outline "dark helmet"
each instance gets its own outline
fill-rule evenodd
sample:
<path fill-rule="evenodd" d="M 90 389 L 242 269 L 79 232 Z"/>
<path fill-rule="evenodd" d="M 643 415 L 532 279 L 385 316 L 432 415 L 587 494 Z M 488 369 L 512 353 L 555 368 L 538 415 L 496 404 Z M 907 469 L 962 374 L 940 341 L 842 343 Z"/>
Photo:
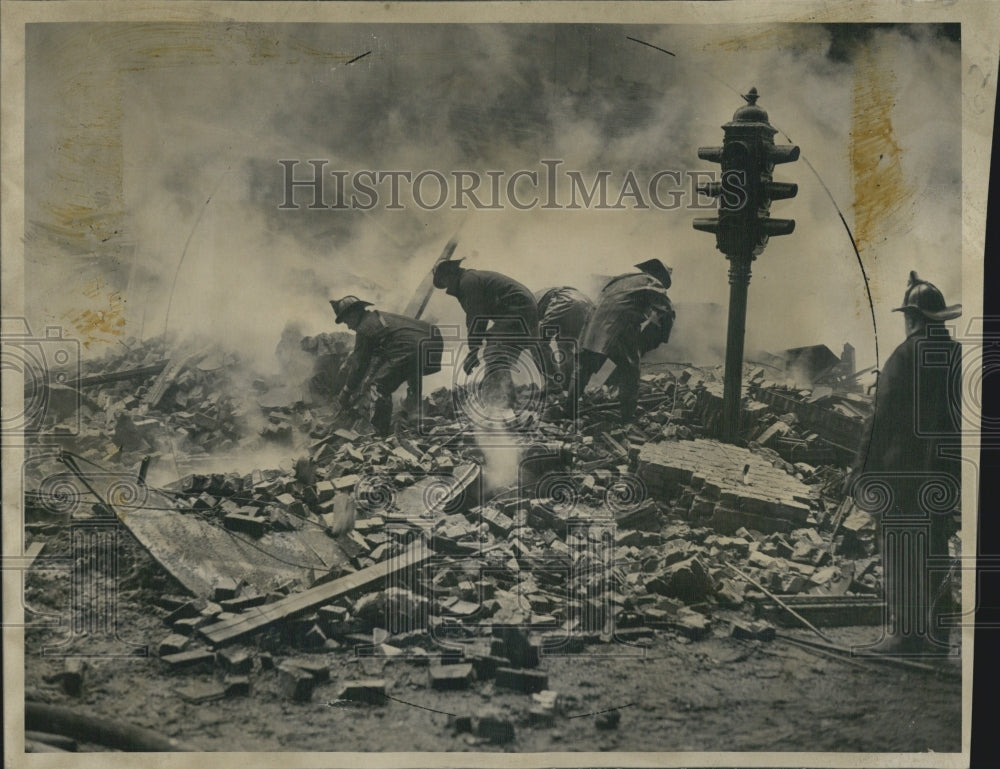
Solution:
<path fill-rule="evenodd" d="M 929 321 L 943 321 L 960 317 L 962 310 L 962 304 L 946 306 L 943 295 L 937 287 L 930 283 L 919 278 L 915 271 L 910 271 L 908 285 L 901 307 L 893 308 L 893 311 L 916 311 Z"/>
<path fill-rule="evenodd" d="M 655 278 L 662 284 L 664 288 L 670 288 L 672 282 L 671 278 L 672 268 L 667 267 L 658 259 L 654 258 L 635 265 L 634 266 L 643 272 Z"/>
<path fill-rule="evenodd" d="M 447 287 L 447 282 L 451 276 L 457 273 L 464 258 L 457 259 L 449 259 L 438 262 L 433 269 L 433 283 L 436 288 L 443 289 Z"/>
<path fill-rule="evenodd" d="M 557 293 L 565 289 L 561 287 L 552 287 L 554 288 L 544 289 L 534 293 L 539 316 L 544 315 L 545 311 L 549 304 Z"/>
<path fill-rule="evenodd" d="M 350 313 L 358 311 L 372 305 L 373 303 L 362 300 L 357 297 L 352 295 L 348 295 L 338 300 L 330 300 L 330 303 L 335 313 L 335 321 L 339 324 L 345 322 L 346 318 Z"/>

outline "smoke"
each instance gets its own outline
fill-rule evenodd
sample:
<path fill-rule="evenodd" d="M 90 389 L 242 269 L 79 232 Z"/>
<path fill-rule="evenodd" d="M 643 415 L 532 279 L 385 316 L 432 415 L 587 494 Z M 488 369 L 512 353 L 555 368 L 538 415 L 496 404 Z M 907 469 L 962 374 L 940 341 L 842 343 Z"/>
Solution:
<path fill-rule="evenodd" d="M 483 481 L 485 492 L 495 492 L 517 484 L 518 480 L 522 453 L 517 444 L 517 436 L 506 432 L 496 431 L 485 433 L 476 431 L 476 444 L 484 456 L 483 473 Z"/>
<path fill-rule="evenodd" d="M 727 263 L 708 235 L 692 230 L 691 219 L 712 212 L 687 210 L 395 210 L 309 210 L 307 189 L 296 192 L 303 207 L 285 211 L 282 159 L 299 159 L 298 175 L 311 173 L 304 160 L 325 159 L 329 170 L 538 170 L 541 159 L 558 159 L 587 178 L 609 169 L 615 194 L 628 169 L 642 179 L 659 169 L 715 170 L 697 158 L 697 146 L 721 144 L 721 126 L 743 102 L 736 94 L 756 85 L 772 122 L 799 145 L 851 223 L 853 195 L 849 148 L 854 87 L 869 59 L 892 77 L 892 129 L 903 154 L 902 173 L 914 194 L 863 257 L 875 303 L 882 359 L 903 334 L 900 319 L 891 314 L 911 269 L 940 286 L 949 303 L 961 301 L 960 57 L 951 29 L 928 25 L 777 26 L 443 25 L 68 24 L 28 30 L 28 217 L 26 301 L 35 323 L 67 322 L 90 302 L 64 275 L 101 279 L 124 299 L 123 337 L 208 331 L 258 367 L 278 370 L 274 348 L 288 322 L 310 335 L 333 328 L 328 298 L 354 293 L 389 311 L 401 311 L 450 236 L 460 229 L 458 251 L 468 267 L 505 271 L 532 289 L 569 284 L 596 296 L 600 276 L 628 271 L 635 262 L 656 256 L 673 267 L 675 301 L 727 307 Z M 799 183 L 798 197 L 774 204 L 772 215 L 797 219 L 795 234 L 774 239 L 754 265 L 747 317 L 746 349 L 855 344 L 859 368 L 874 363 L 874 339 L 864 283 L 847 235 L 819 179 L 801 162 L 777 167 L 775 178 Z M 425 317 L 461 326 L 464 318 L 456 300 L 436 290 Z M 719 349 L 699 323 L 678 313 L 675 342 Z M 671 57 L 627 40 L 628 35 L 675 52 Z"/>

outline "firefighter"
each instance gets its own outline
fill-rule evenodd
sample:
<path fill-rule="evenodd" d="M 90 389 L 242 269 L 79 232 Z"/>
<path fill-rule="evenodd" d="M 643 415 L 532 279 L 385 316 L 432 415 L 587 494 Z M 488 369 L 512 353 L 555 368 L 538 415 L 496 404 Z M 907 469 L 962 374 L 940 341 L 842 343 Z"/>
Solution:
<path fill-rule="evenodd" d="M 466 325 L 469 350 L 462 364 L 463 371 L 469 376 L 483 362 L 487 363 L 483 381 L 485 399 L 494 404 L 513 408 L 515 400 L 511 371 L 515 368 L 522 352 L 528 351 L 541 380 L 535 382 L 541 390 L 545 390 L 544 365 L 539 354 L 538 311 L 534 296 L 524 285 L 505 275 L 496 272 L 461 268 L 462 259 L 441 261 L 434 267 L 433 280 L 435 286 L 458 299 L 466 315 Z"/>
<path fill-rule="evenodd" d="M 883 533 L 883 577 L 889 621 L 885 640 L 876 650 L 889 653 L 918 654 L 948 653 L 947 640 L 935 637 L 935 617 L 948 603 L 943 570 L 928 568 L 927 557 L 948 557 L 948 540 L 955 530 L 954 513 L 959 509 L 961 428 L 960 421 L 961 346 L 948 333 L 943 322 L 961 316 L 961 304 L 947 306 L 940 290 L 911 271 L 902 306 L 893 309 L 903 313 L 906 338 L 887 359 L 876 384 L 873 415 L 868 420 L 848 484 L 859 506 L 876 514 Z M 917 535 L 900 535 L 916 523 L 918 529 L 926 525 L 929 536 L 925 545 Z M 871 508 L 872 501 L 885 502 L 877 509 Z"/>
<path fill-rule="evenodd" d="M 559 392 L 566 389 L 577 365 L 578 355 L 578 344 L 589 319 L 595 308 L 594 301 L 572 286 L 550 288 L 536 293 L 540 323 L 541 335 L 546 341 L 542 346 L 550 384 Z M 552 332 L 555 338 L 549 341 Z"/>
<path fill-rule="evenodd" d="M 668 341 L 675 317 L 667 292 L 671 284 L 671 271 L 658 259 L 651 259 L 635 265 L 641 272 L 619 275 L 605 285 L 581 339 L 579 370 L 570 385 L 568 398 L 574 400 L 580 397 L 590 379 L 609 358 L 616 366 L 622 423 L 630 421 L 634 415 L 637 404 L 640 371 L 639 362 L 642 353 Z M 572 403 L 567 401 L 567 412 Z"/>
<path fill-rule="evenodd" d="M 345 383 L 339 397 L 340 407 L 349 408 L 353 402 L 367 394 L 365 388 L 369 388 L 373 404 L 371 421 L 377 432 L 383 436 L 389 434 L 392 414 L 392 394 L 405 382 L 409 387 L 401 416 L 404 422 L 417 406 L 420 377 L 440 371 L 443 342 L 439 329 L 427 322 L 378 310 L 367 310 L 372 304 L 353 295 L 330 301 L 337 324 L 345 323 L 356 335 L 354 349 L 345 364 L 347 372 Z"/>

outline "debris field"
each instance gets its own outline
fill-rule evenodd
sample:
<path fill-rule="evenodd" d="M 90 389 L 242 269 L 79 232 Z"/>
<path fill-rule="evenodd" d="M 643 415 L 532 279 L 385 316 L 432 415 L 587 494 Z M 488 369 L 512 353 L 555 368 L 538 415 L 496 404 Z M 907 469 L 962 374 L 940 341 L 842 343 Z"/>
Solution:
<path fill-rule="evenodd" d="M 162 339 L 135 345 L 127 355 L 91 361 L 78 381 L 51 388 L 49 436 L 26 451 L 25 550 L 32 558 L 25 580 L 26 682 L 29 700 L 48 704 L 101 703 L 112 716 L 128 712 L 105 701 L 132 677 L 155 676 L 162 715 L 146 724 L 187 742 L 211 746 L 220 714 L 263 713 L 253 707 L 306 708 L 314 719 L 341 713 L 341 737 L 309 749 L 394 750 L 395 738 L 374 731 L 388 710 L 411 706 L 399 729 L 427 732 L 422 749 L 628 749 L 633 739 L 644 749 L 751 749 L 737 738 L 636 738 L 637 718 L 684 718 L 638 702 L 617 679 L 670 676 L 676 687 L 722 657 L 762 669 L 791 654 L 799 665 L 916 687 L 929 676 L 945 693 L 957 684 L 928 669 L 836 659 L 842 647 L 877 639 L 884 612 L 875 519 L 843 495 L 846 466 L 872 399 L 851 390 L 812 392 L 769 380 L 762 367 L 747 370 L 740 446 L 716 440 L 722 397 L 721 371 L 687 366 L 649 366 L 641 379 L 638 417 L 625 427 L 615 421 L 614 389 L 588 391 L 573 419 L 556 418 L 544 403 L 530 429 L 482 433 L 461 417 L 456 392 L 443 388 L 424 395 L 419 423 L 400 423 L 388 439 L 340 416 L 323 390 L 349 351 L 349 336 L 332 334 L 288 344 L 302 383 L 257 375 L 218 347 L 178 350 Z M 270 724 L 251 749 L 293 749 L 304 743 Z M 947 730 L 937 732 L 935 749 L 958 749 Z M 789 734 L 776 742 L 787 750 L 813 744 Z M 216 713 L 216 719 L 191 728 L 192 714 Z M 60 644 L 66 652 L 39 655 L 40 648 Z M 271 466 L 247 466 L 259 458 L 276 459 Z M 674 706 L 687 695 L 670 688 Z"/>

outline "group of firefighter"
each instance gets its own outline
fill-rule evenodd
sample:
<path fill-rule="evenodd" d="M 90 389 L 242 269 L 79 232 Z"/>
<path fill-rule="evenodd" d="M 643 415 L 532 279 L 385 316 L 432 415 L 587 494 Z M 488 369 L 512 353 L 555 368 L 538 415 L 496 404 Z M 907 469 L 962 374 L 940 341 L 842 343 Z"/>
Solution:
<path fill-rule="evenodd" d="M 949 645 L 936 620 L 947 604 L 948 583 L 940 569 L 930 569 L 930 558 L 947 558 L 959 504 L 961 432 L 961 395 L 954 390 L 961 382 L 961 345 L 950 336 L 944 323 L 961 315 L 961 305 L 947 305 L 939 288 L 911 273 L 901 307 L 906 337 L 886 361 L 879 376 L 874 408 L 845 487 L 862 506 L 866 486 L 880 489 L 873 497 L 885 502 L 874 512 L 882 533 L 887 616 L 885 636 L 875 650 L 897 654 L 947 655 Z M 607 382 L 617 385 L 621 421 L 628 424 L 637 409 L 641 356 L 668 341 L 676 315 L 666 292 L 671 287 L 671 269 L 653 258 L 606 282 L 595 302 L 572 286 L 553 287 L 535 294 L 513 278 L 497 272 L 462 268 L 460 259 L 439 260 L 433 271 L 433 286 L 456 298 L 465 312 L 468 352 L 461 366 L 469 381 L 481 364 L 503 384 L 492 396 L 508 408 L 515 402 L 511 371 L 523 355 L 533 360 L 540 388 L 556 398 L 555 416 L 568 414 L 595 373 L 610 359 L 616 368 Z M 411 414 L 417 405 L 420 377 L 440 371 L 444 342 L 439 329 L 424 321 L 369 308 L 373 304 L 351 295 L 331 302 L 337 322 L 346 324 L 357 335 L 339 405 L 349 409 L 367 389 L 373 427 L 383 436 L 391 430 L 393 392 L 407 382 L 408 393 L 403 412 Z M 927 509 L 927 500 L 936 501 L 934 509 Z"/>
<path fill-rule="evenodd" d="M 540 391 L 561 401 L 554 413 L 568 414 L 594 374 L 610 359 L 616 365 L 611 382 L 617 386 L 622 422 L 630 422 L 637 408 L 641 356 L 669 340 L 675 316 L 667 291 L 671 285 L 671 269 L 655 258 L 635 265 L 636 271 L 616 276 L 604 286 L 595 302 L 573 286 L 554 287 L 534 293 L 515 279 L 499 272 L 464 268 L 459 258 L 439 261 L 433 270 L 433 284 L 458 300 L 465 314 L 467 353 L 460 367 L 469 382 L 480 365 L 486 373 L 477 381 L 486 400 L 501 408 L 514 408 L 516 401 L 513 371 L 524 370 Z M 338 400 L 342 409 L 354 408 L 361 398 L 370 404 L 371 423 L 379 434 L 389 434 L 392 423 L 392 394 L 405 382 L 409 387 L 400 417 L 405 419 L 416 409 L 421 377 L 440 372 L 444 340 L 439 328 L 425 321 L 370 308 L 372 303 L 352 295 L 331 301 L 337 323 L 346 324 L 356 335 L 355 348 L 347 363 L 347 375 Z M 520 368 L 522 355 L 532 364 Z"/>

